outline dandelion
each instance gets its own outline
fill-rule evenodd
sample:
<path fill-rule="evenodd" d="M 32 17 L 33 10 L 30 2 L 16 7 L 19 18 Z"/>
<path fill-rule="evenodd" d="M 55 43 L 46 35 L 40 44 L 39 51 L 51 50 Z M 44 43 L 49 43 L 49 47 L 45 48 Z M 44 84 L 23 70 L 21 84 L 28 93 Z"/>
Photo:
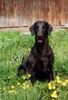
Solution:
<path fill-rule="evenodd" d="M 66 82 L 63 82 L 62 85 L 65 86 L 66 86 Z"/>
<path fill-rule="evenodd" d="M 48 85 L 48 89 L 50 89 L 51 90 L 56 88 L 54 83 L 49 82 Z"/>
<path fill-rule="evenodd" d="M 32 77 L 30 76 L 32 75 L 28 74 L 28 78 Z"/>
<path fill-rule="evenodd" d="M 16 86 L 11 86 L 11 89 L 14 89 L 15 87 Z"/>
<path fill-rule="evenodd" d="M 27 90 L 29 88 L 29 84 L 25 86 L 22 86 L 23 89 Z"/>
<path fill-rule="evenodd" d="M 22 76 L 22 79 L 25 80 L 26 80 L 26 76 Z"/>
<path fill-rule="evenodd" d="M 27 89 L 29 88 L 29 84 L 26 82 L 22 84 L 24 85 L 20 87 L 22 87 L 22 88 L 26 90 Z"/>
<path fill-rule="evenodd" d="M 56 77 L 56 82 L 60 84 L 62 84 L 62 81 L 61 81 L 59 76 Z"/>
<path fill-rule="evenodd" d="M 29 84 L 25 87 L 28 89 L 29 88 Z"/>
<path fill-rule="evenodd" d="M 56 76 L 56 80 L 60 80 L 60 77 L 58 76 Z"/>
<path fill-rule="evenodd" d="M 62 84 L 62 81 L 61 80 L 57 80 L 57 83 Z"/>
<path fill-rule="evenodd" d="M 24 86 L 28 85 L 25 83 L 27 82 L 23 83 L 23 87 Z"/>
<path fill-rule="evenodd" d="M 52 98 L 57 98 L 58 97 L 57 92 L 55 89 L 51 95 Z"/>
<path fill-rule="evenodd" d="M 55 89 L 56 88 L 55 85 L 51 88 Z"/>
<path fill-rule="evenodd" d="M 14 90 L 9 90 L 9 93 L 12 94 L 16 94 L 16 91 Z"/>
<path fill-rule="evenodd" d="M 17 84 L 19 87 L 20 83 L 20 82 L 18 82 Z"/>
<path fill-rule="evenodd" d="M 49 81 L 48 85 L 48 89 L 50 89 L 51 91 L 52 87 L 52 85 Z"/>
<path fill-rule="evenodd" d="M 21 86 L 21 88 L 25 90 L 27 88 L 25 86 Z"/>
<path fill-rule="evenodd" d="M 68 80 L 65 80 L 66 84 L 68 83 Z"/>

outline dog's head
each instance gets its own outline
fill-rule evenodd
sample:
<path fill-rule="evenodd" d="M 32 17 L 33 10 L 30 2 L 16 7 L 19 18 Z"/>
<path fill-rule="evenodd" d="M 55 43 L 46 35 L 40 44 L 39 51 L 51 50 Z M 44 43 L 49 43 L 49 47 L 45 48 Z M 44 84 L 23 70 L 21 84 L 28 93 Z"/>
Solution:
<path fill-rule="evenodd" d="M 48 35 L 49 34 L 50 34 L 53 28 L 52 27 L 48 22 L 44 21 L 38 21 L 34 23 L 30 28 L 30 30 L 33 36 L 35 33 L 36 42 L 41 43 L 43 42 Z"/>

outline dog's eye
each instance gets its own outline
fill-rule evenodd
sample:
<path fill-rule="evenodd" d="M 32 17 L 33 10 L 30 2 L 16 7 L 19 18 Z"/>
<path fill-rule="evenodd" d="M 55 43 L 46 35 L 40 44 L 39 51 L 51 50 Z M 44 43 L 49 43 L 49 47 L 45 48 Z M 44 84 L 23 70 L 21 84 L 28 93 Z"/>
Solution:
<path fill-rule="evenodd" d="M 44 26 L 43 26 L 42 25 L 43 29 L 47 28 Z"/>
<path fill-rule="evenodd" d="M 36 26 L 37 30 L 39 27 L 40 26 Z"/>

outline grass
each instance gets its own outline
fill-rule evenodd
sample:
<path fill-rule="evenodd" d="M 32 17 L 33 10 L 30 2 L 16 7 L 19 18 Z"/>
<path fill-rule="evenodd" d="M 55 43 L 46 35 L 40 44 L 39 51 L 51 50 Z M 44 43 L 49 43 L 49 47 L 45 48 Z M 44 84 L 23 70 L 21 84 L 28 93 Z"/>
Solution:
<path fill-rule="evenodd" d="M 20 79 L 18 79 L 16 75 L 17 73 L 17 69 L 20 64 L 22 60 L 22 58 L 25 58 L 28 54 L 34 42 L 34 37 L 33 37 L 30 35 L 19 34 L 21 33 L 19 32 L 0 32 L 0 100 L 67 100 L 68 96 L 68 84 L 67 86 L 68 80 L 68 31 L 66 30 L 61 30 L 59 31 L 53 32 L 51 36 L 49 36 L 49 39 L 51 46 L 53 49 L 55 57 L 54 68 L 54 72 L 56 76 L 59 75 L 60 77 L 60 79 L 55 77 L 55 80 L 52 82 L 50 82 L 51 90 L 48 86 L 48 83 L 46 82 L 42 83 L 42 82 L 37 81 L 33 87 L 30 81 L 31 80 L 26 80 L 28 79 L 28 75 L 24 76 Z M 53 90 L 51 84 L 56 87 Z M 54 93 L 52 92 L 57 91 Z"/>

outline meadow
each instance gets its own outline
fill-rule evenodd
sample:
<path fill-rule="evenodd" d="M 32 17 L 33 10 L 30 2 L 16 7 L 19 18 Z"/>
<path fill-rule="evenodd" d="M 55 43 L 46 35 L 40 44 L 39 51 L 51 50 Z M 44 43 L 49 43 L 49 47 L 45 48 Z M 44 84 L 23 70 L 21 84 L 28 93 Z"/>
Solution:
<path fill-rule="evenodd" d="M 34 36 L 29 35 L 31 34 L 26 34 L 22 32 L 22 34 L 21 35 L 19 31 L 14 31 L 12 32 L 8 31 L 4 32 L 0 32 L 0 100 L 67 100 L 68 98 L 68 30 L 61 30 L 57 31 L 53 31 L 51 35 L 50 37 L 49 35 L 49 41 L 54 53 L 55 58 L 54 65 L 54 74 L 55 78 L 54 81 L 49 82 L 43 82 L 37 81 L 33 86 L 31 83 L 29 79 L 30 75 L 28 74 L 24 75 L 20 78 L 17 77 L 17 69 L 18 67 L 21 63 L 23 59 L 27 56 L 30 51 L 32 46 L 33 46 L 34 42 Z"/>

